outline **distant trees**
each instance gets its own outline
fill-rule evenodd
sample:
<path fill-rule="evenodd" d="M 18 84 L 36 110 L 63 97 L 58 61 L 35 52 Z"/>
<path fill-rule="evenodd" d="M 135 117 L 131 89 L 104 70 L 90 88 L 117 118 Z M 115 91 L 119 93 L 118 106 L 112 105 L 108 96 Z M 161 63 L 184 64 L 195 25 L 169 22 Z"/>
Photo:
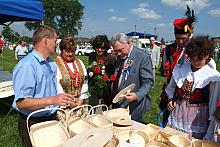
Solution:
<path fill-rule="evenodd" d="M 44 24 L 56 29 L 59 34 L 60 37 L 77 35 L 78 34 L 78 30 L 81 30 L 82 24 L 81 20 L 84 13 L 84 6 L 82 6 L 78 0 L 42 0 L 43 4 L 44 2 L 45 17 Z M 26 21 L 25 26 L 28 30 L 35 30 L 40 24 L 40 22 L 27 22 Z"/>
<path fill-rule="evenodd" d="M 11 29 L 9 26 L 4 26 L 2 32 L 1 33 L 4 37 L 5 38 L 6 38 L 13 42 L 17 41 L 20 37 L 19 33 L 17 32 L 15 32 L 12 30 Z"/>

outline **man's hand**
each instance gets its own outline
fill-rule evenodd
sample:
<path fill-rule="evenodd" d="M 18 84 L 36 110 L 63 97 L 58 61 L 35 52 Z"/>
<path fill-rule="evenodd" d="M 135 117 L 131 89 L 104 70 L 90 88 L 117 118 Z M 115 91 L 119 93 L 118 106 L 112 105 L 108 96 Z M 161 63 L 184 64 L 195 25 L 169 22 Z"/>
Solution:
<path fill-rule="evenodd" d="M 74 97 L 70 94 L 65 93 L 61 93 L 63 94 L 60 94 L 54 97 L 54 99 L 50 99 L 54 102 L 51 102 L 55 105 L 64 106 L 70 106 L 72 104 L 76 103 L 76 101 Z"/>
<path fill-rule="evenodd" d="M 131 92 L 132 93 L 128 92 L 127 92 L 125 96 L 125 99 L 129 101 L 130 102 L 138 100 L 137 99 L 137 95 L 135 93 Z"/>
<path fill-rule="evenodd" d="M 170 101 L 167 105 L 167 109 L 170 111 L 172 111 L 176 106 L 176 102 L 174 101 Z"/>

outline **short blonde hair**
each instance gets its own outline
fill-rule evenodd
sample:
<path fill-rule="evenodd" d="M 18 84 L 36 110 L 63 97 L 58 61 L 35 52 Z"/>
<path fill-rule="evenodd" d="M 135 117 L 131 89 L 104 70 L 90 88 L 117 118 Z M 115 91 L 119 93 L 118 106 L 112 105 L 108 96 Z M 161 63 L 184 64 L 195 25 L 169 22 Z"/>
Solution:
<path fill-rule="evenodd" d="M 33 45 L 35 45 L 41 41 L 41 40 L 47 36 L 50 38 L 51 38 L 55 37 L 56 31 L 52 28 L 48 26 L 44 25 L 40 25 L 35 31 L 33 34 L 33 38 L 32 36 L 33 41 Z"/>

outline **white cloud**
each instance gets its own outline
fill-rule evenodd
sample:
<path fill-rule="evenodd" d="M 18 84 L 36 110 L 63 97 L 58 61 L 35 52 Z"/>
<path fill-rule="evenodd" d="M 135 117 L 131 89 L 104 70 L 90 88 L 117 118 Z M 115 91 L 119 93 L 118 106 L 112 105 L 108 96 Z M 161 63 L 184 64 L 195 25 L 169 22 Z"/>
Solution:
<path fill-rule="evenodd" d="M 181 2 L 181 0 L 161 0 L 161 3 L 168 6 L 178 6 Z"/>
<path fill-rule="evenodd" d="M 210 5 L 209 1 L 211 0 L 183 0 L 185 1 L 181 0 L 161 0 L 161 3 L 168 6 L 172 6 L 177 8 L 178 9 L 186 9 L 186 5 L 188 4 L 190 8 L 194 9 L 196 13 L 197 12 L 198 12 L 203 9 L 210 6 Z"/>
<path fill-rule="evenodd" d="M 140 2 L 139 7 L 146 8 L 144 7 L 149 7 L 149 4 L 147 3 L 141 3 Z"/>
<path fill-rule="evenodd" d="M 147 23 L 147 27 L 152 28 L 156 28 L 154 27 L 162 29 L 164 28 L 166 28 L 170 25 L 167 24 L 161 23 Z"/>
<path fill-rule="evenodd" d="M 139 8 L 135 8 L 130 11 L 131 13 L 136 15 L 141 19 L 160 19 L 161 17 L 161 16 L 157 14 L 154 10 L 151 10 L 147 8 L 143 7 L 137 7 Z"/>
<path fill-rule="evenodd" d="M 110 12 L 114 12 L 114 10 L 115 9 L 111 8 L 107 11 Z"/>
<path fill-rule="evenodd" d="M 216 17 L 220 17 L 220 8 L 216 8 L 218 9 L 215 9 L 208 11 L 208 15 L 209 14 L 212 16 Z"/>
<path fill-rule="evenodd" d="M 109 18 L 110 21 L 115 22 L 123 22 L 127 20 L 127 18 L 121 17 L 113 16 Z"/>

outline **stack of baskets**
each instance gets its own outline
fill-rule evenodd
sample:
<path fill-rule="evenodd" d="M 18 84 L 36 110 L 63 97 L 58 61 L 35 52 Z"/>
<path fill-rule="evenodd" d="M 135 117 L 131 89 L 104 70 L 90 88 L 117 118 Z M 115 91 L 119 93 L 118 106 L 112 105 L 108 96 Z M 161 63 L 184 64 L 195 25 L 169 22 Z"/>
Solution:
<path fill-rule="evenodd" d="M 113 123 L 112 131 L 114 135 L 118 138 L 120 139 L 118 140 L 127 141 L 129 140 L 132 129 L 132 124 L 134 123 L 130 120 L 126 119 L 117 119 L 119 120 L 115 120 Z"/>
<path fill-rule="evenodd" d="M 219 147 L 220 145 L 216 143 L 208 141 L 195 139 L 189 140 L 189 135 L 187 134 L 169 127 L 167 127 L 163 129 L 158 126 L 152 124 L 148 124 L 147 126 L 139 130 L 144 132 L 148 135 L 149 139 L 149 143 L 146 144 L 146 147 L 186 147 Z"/>
<path fill-rule="evenodd" d="M 119 141 L 126 142 L 131 144 L 135 146 L 146 147 L 169 147 L 167 146 L 176 147 L 184 146 L 189 147 L 198 147 L 202 146 L 207 147 L 216 147 L 220 145 L 209 141 L 195 140 L 192 141 L 188 139 L 188 134 L 178 131 L 169 127 L 163 129 L 158 126 L 151 124 L 146 125 L 145 127 L 137 130 L 132 130 L 133 121 L 132 121 L 128 110 L 122 108 L 110 110 L 106 109 L 102 114 L 95 114 L 95 108 L 104 107 L 102 106 L 98 106 L 94 108 L 88 105 L 84 105 L 73 109 L 67 112 L 62 109 L 56 108 L 58 110 L 65 114 L 65 120 L 61 121 L 55 121 L 57 120 L 43 122 L 36 124 L 32 125 L 30 128 L 27 126 L 32 144 L 35 147 L 52 147 L 63 146 L 67 147 L 74 146 L 85 146 L 96 145 L 100 146 L 109 147 L 119 146 Z M 48 108 L 44 109 L 38 110 L 30 114 L 27 119 L 27 124 L 31 116 L 37 113 L 54 109 L 54 108 Z M 78 112 L 74 112 L 80 109 L 80 116 Z M 82 114 L 85 113 L 86 115 Z"/>
<path fill-rule="evenodd" d="M 67 143 L 70 139 L 74 138 L 79 135 L 87 132 L 92 129 L 95 129 L 95 131 L 101 127 L 104 129 L 109 129 L 111 133 L 111 137 L 105 145 L 110 147 L 114 144 L 116 147 L 119 143 L 119 140 L 117 138 L 113 137 L 112 130 L 112 125 L 113 125 L 112 121 L 105 117 L 105 116 L 98 114 L 88 115 L 90 111 L 89 111 L 88 107 L 92 107 L 89 105 L 82 105 L 84 106 L 80 106 L 73 109 L 68 112 L 62 109 L 58 108 L 48 108 L 35 111 L 28 116 L 27 120 L 27 125 L 28 123 L 31 116 L 37 113 L 44 111 L 49 111 L 55 109 L 62 112 L 65 116 L 66 117 L 62 117 L 61 122 L 56 120 L 43 122 L 32 125 L 29 130 L 28 125 L 27 126 L 32 145 L 35 147 L 54 147 L 61 146 Z M 86 116 L 84 117 L 78 117 L 79 113 L 74 111 L 76 111 L 80 110 L 81 111 L 79 112 L 84 114 L 85 106 L 87 110 L 86 114 L 89 116 L 81 115 L 81 113 L 80 116 Z"/>

